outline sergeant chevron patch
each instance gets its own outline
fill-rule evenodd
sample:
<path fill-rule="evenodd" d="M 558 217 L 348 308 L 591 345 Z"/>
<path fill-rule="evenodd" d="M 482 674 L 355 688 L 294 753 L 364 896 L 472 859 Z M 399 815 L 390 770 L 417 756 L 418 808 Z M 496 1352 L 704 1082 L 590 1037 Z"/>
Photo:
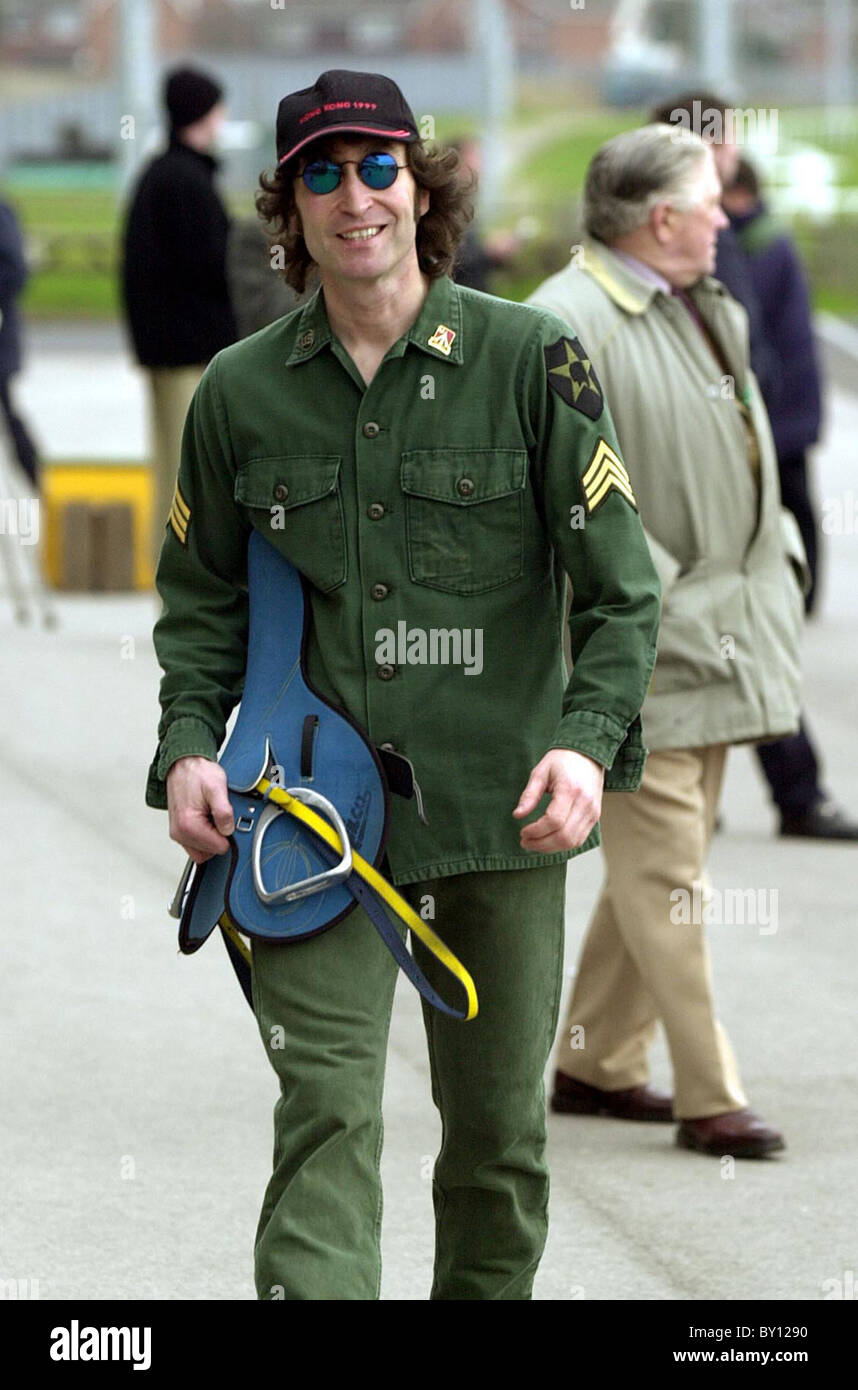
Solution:
<path fill-rule="evenodd" d="M 190 509 L 184 499 L 177 483 L 169 516 L 169 522 L 177 538 L 182 545 L 187 545 L 187 532 L 191 514 Z"/>
<path fill-rule="evenodd" d="M 613 489 L 617 490 L 637 511 L 637 503 L 633 492 L 629 475 L 622 461 L 605 439 L 600 437 L 582 480 L 588 514 L 592 514 Z"/>

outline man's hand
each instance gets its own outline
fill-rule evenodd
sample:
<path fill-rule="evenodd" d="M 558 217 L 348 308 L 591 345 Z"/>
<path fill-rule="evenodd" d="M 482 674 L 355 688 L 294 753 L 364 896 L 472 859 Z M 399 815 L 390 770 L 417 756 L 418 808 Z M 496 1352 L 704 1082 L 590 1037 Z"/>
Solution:
<path fill-rule="evenodd" d="M 534 768 L 513 815 L 521 818 L 531 813 L 545 793 L 550 794 L 552 800 L 539 820 L 522 828 L 520 840 L 523 849 L 549 854 L 582 845 L 600 816 L 605 768 L 587 756 L 573 750 L 551 749 Z"/>
<path fill-rule="evenodd" d="M 234 832 L 234 816 L 228 796 L 226 775 L 219 764 L 207 758 L 196 756 L 179 758 L 169 770 L 166 781 L 170 837 L 181 845 L 197 865 L 201 864 L 215 855 L 225 853 L 230 848 L 226 836 Z"/>

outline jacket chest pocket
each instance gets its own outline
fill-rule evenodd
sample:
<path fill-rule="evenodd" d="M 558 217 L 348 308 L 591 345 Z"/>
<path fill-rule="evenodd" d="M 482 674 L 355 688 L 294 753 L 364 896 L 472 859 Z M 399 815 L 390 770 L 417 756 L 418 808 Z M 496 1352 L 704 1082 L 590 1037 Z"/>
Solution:
<path fill-rule="evenodd" d="M 404 493 L 409 571 L 413 582 L 452 593 L 471 595 L 493 589 L 519 578 L 523 571 L 523 521 L 528 462 L 527 451 L 505 450 L 436 449 L 405 452 L 401 458 L 401 488 Z"/>
<path fill-rule="evenodd" d="M 346 547 L 342 499 L 339 483 L 340 455 L 283 455 L 248 460 L 239 467 L 235 484 L 235 500 L 251 510 L 253 523 L 319 591 L 328 592 L 344 582 L 346 575 Z"/>

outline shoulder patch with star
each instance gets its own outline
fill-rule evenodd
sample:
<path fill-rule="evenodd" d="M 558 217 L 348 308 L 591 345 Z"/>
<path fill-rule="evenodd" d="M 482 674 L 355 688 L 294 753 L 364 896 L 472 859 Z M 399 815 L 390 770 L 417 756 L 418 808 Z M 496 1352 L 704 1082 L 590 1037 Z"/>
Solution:
<path fill-rule="evenodd" d="M 543 348 L 545 358 L 548 383 L 564 402 L 594 421 L 598 420 L 602 413 L 604 403 L 602 391 L 590 360 L 578 338 L 562 336 L 553 343 Z"/>
<path fill-rule="evenodd" d="M 587 512 L 591 515 L 608 496 L 612 490 L 617 490 L 637 511 L 637 505 L 629 475 L 620 457 L 604 438 L 600 437 L 582 478 Z"/>

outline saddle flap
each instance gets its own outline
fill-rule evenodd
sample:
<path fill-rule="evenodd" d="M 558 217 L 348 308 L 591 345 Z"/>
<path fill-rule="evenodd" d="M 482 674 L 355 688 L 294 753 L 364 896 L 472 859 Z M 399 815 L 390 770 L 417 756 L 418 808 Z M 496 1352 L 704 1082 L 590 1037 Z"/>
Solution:
<path fill-rule="evenodd" d="M 324 700 L 307 682 L 302 663 L 310 608 L 297 570 L 256 530 L 248 544 L 248 586 L 250 602 L 248 657 L 244 691 L 236 722 L 221 756 L 235 818 L 231 855 L 219 856 L 223 867 L 202 874 L 183 918 L 183 934 L 192 951 L 211 933 L 225 906 L 237 929 L 265 940 L 294 940 L 331 927 L 355 907 L 355 899 L 341 882 L 294 900 L 265 902 L 258 891 L 260 880 L 271 894 L 330 870 L 330 862 L 320 850 L 318 837 L 288 814 L 269 815 L 261 833 L 257 828 L 267 802 L 253 790 L 264 775 L 280 788 L 304 788 L 322 796 L 335 807 L 344 824 L 352 848 L 375 866 L 382 860 L 387 824 L 387 788 L 378 754 L 350 717 Z M 255 840 L 258 846 L 256 872 L 253 853 Z"/>
<path fill-rule="evenodd" d="M 179 947 L 183 954 L 192 954 L 208 939 L 224 911 L 227 884 L 234 852 L 231 848 L 230 852 L 214 856 L 203 864 L 195 867 L 191 884 L 181 917 L 179 933 Z"/>

